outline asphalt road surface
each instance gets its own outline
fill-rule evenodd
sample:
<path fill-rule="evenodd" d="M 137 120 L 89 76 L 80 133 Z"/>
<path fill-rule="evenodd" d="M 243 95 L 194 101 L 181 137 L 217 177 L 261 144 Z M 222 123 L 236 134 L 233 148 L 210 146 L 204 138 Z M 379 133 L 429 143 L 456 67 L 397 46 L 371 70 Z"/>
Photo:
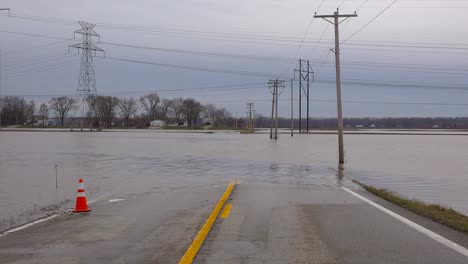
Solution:
<path fill-rule="evenodd" d="M 236 186 L 227 203 L 233 206 L 230 210 L 223 210 L 223 218 L 219 217 L 195 259 L 195 263 L 423 263 L 468 263 L 467 257 L 441 244 L 346 192 L 338 186 L 332 186 L 240 183 Z M 64 215 L 19 231 L 0 237 L 0 259 L 2 263 L 177 263 L 223 193 L 226 186 L 208 186 L 141 195 L 111 202 L 107 199 L 93 204 L 93 210 L 90 214 L 78 215 Z M 413 220 L 419 221 L 463 246 L 468 244 L 467 236 L 405 212 Z M 405 210 L 392 207 L 399 213 Z"/>

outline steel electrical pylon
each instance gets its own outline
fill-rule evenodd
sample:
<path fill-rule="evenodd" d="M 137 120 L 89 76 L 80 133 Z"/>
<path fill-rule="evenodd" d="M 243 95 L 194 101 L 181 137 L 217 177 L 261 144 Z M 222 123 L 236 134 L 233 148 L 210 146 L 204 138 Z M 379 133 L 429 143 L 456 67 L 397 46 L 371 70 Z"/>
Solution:
<path fill-rule="evenodd" d="M 83 130 L 83 119 L 87 111 L 87 100 L 89 97 L 97 94 L 94 68 L 93 57 L 97 56 L 98 51 L 104 54 L 104 50 L 93 44 L 93 38 L 97 38 L 100 43 L 100 35 L 94 31 L 95 24 L 79 21 L 78 22 L 82 29 L 74 31 L 74 37 L 76 40 L 76 34 L 82 35 L 82 42 L 77 44 L 71 45 L 68 47 L 78 49 L 78 53 L 81 53 L 81 61 L 79 77 L 77 91 L 76 95 L 82 111 L 81 114 L 81 130 Z"/>
<path fill-rule="evenodd" d="M 312 81 L 314 81 L 314 73 L 310 64 L 309 60 L 299 60 L 299 69 L 294 69 L 294 78 L 295 76 L 295 72 L 299 72 L 299 133 L 302 133 L 302 94 L 306 95 L 306 104 L 307 108 L 306 112 L 306 132 L 309 133 L 309 115 L 310 93 L 310 74 L 312 74 Z M 306 82 L 306 87 L 304 87 L 304 82 Z"/>

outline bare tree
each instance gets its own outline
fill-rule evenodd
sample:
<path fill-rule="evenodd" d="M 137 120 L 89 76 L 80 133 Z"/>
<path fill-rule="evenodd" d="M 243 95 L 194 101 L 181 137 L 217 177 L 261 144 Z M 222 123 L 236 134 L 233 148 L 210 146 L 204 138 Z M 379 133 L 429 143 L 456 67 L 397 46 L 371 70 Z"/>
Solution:
<path fill-rule="evenodd" d="M 137 112 L 138 108 L 137 101 L 133 98 L 122 98 L 124 99 L 119 99 L 118 104 L 121 113 L 125 120 L 125 124 L 128 128 L 130 117 L 134 115 Z"/>
<path fill-rule="evenodd" d="M 45 122 L 46 118 L 48 118 L 49 111 L 47 105 L 44 103 L 43 102 L 40 106 L 39 111 L 39 115 L 42 121 L 42 125 L 43 127 L 45 126 Z"/>
<path fill-rule="evenodd" d="M 76 100 L 73 98 L 65 96 L 60 96 L 62 97 L 55 97 L 50 100 L 50 107 L 56 114 L 58 118 L 60 118 L 61 122 L 61 126 L 63 126 L 65 117 L 68 115 L 69 111 L 76 108 Z"/>
<path fill-rule="evenodd" d="M 204 118 L 209 118 L 214 122 L 216 122 L 216 116 L 215 114 L 217 110 L 216 106 L 213 104 L 209 104 L 205 105 L 202 113 Z"/>
<path fill-rule="evenodd" d="M 115 116 L 115 109 L 118 104 L 118 98 L 110 96 L 90 96 L 87 101 L 91 111 L 92 111 L 96 118 L 99 124 L 103 124 L 107 127 L 111 127 Z"/>
<path fill-rule="evenodd" d="M 166 125 L 169 123 L 169 114 L 171 111 L 172 104 L 172 100 L 168 99 L 162 99 L 160 106 L 159 105 L 159 110 L 161 117 L 164 121 Z"/>
<path fill-rule="evenodd" d="M 27 104 L 26 109 L 26 114 L 27 122 L 30 122 L 32 128 L 34 125 L 34 115 L 36 111 L 36 108 L 34 100 L 32 100 Z"/>
<path fill-rule="evenodd" d="M 178 125 L 181 123 L 183 114 L 183 110 L 184 104 L 183 106 L 184 100 L 185 99 L 178 97 L 180 98 L 174 98 L 170 101 L 172 101 L 171 105 L 172 113 L 173 113 Z"/>
<path fill-rule="evenodd" d="M 24 99 L 17 96 L 4 96 L 2 101 L 3 105 L 1 111 L 2 109 L 2 118 L 1 123 L 6 126 L 20 123 L 21 124 L 27 121 L 26 111 L 27 105 L 28 105 Z"/>
<path fill-rule="evenodd" d="M 158 105 L 160 101 L 160 96 L 156 93 L 151 93 L 140 98 L 140 102 L 147 113 L 148 117 L 151 121 L 156 119 L 158 114 Z"/>
<path fill-rule="evenodd" d="M 203 108 L 203 106 L 193 98 L 189 98 L 183 101 L 183 110 L 187 123 L 189 127 L 193 127 L 196 124 L 201 112 L 202 112 Z"/>
<path fill-rule="evenodd" d="M 231 115 L 227 109 L 223 107 L 216 109 L 214 116 L 215 115 L 216 117 L 216 124 L 219 125 L 223 124 L 221 125 L 227 126 L 227 119 L 231 117 Z"/>
<path fill-rule="evenodd" d="M 214 124 L 218 126 L 220 125 L 227 126 L 227 119 L 231 117 L 231 115 L 227 109 L 223 107 L 222 108 L 218 108 L 213 104 L 208 104 L 203 107 L 203 112 L 202 110 L 203 117 L 211 119 L 211 120 Z"/>

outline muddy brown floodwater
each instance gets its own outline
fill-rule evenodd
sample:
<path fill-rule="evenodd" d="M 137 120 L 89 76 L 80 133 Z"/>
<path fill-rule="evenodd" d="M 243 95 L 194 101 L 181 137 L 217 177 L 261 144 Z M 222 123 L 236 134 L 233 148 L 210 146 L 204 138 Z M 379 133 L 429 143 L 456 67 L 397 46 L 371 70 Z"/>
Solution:
<path fill-rule="evenodd" d="M 237 178 L 245 182 L 284 183 L 306 185 L 338 185 L 343 180 L 338 176 L 336 135 L 297 135 L 292 137 L 282 134 L 277 142 L 270 140 L 266 134 L 244 135 L 229 133 L 199 134 L 162 133 L 150 131 L 131 131 L 127 132 L 92 133 L 46 132 L 0 132 L 0 230 L 34 218 L 51 210 L 54 204 L 60 203 L 63 208 L 70 207 L 75 197 L 78 178 L 83 178 L 89 200 L 111 197 L 127 198 L 150 192 L 164 192 L 184 188 L 190 191 L 191 186 L 206 187 L 224 184 L 230 179 Z M 357 179 L 367 184 L 389 189 L 407 197 L 450 206 L 468 214 L 468 165 L 468 136 L 438 135 L 345 135 L 346 159 L 343 174 L 345 179 Z M 55 187 L 55 164 L 58 172 L 58 191 Z"/>

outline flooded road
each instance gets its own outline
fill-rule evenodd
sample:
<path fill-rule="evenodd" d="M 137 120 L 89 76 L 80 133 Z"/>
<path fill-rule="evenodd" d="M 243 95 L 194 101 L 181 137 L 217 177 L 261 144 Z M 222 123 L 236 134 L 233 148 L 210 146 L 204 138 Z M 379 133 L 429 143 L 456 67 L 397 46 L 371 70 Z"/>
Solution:
<path fill-rule="evenodd" d="M 276 183 L 310 185 L 337 185 L 341 179 L 338 175 L 336 135 L 297 135 L 292 138 L 282 134 L 277 142 L 270 140 L 266 134 L 244 135 L 229 133 L 199 134 L 162 133 L 151 131 L 93 133 L 41 132 L 0 132 L 0 230 L 43 213 L 59 202 L 63 208 L 70 207 L 75 199 L 78 178 L 84 178 L 88 199 L 126 199 L 149 193 L 161 193 L 193 188 L 208 188 L 226 183 L 235 178 L 252 183 Z M 345 135 L 346 161 L 343 174 L 346 179 L 352 178 L 377 187 L 387 188 L 408 197 L 451 206 L 468 214 L 468 168 L 465 164 L 468 159 L 468 136 L 432 135 L 423 136 L 407 135 Z M 55 166 L 57 164 L 58 191 L 55 187 Z"/>

